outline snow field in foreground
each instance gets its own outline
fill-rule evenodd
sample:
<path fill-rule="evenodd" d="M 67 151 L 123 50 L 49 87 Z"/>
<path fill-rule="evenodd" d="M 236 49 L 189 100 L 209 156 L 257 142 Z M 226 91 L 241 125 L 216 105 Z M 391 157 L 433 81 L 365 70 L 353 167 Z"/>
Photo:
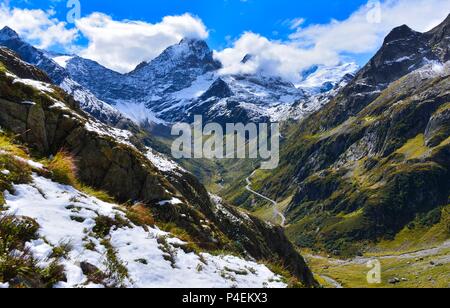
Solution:
<path fill-rule="evenodd" d="M 68 243 L 71 251 L 60 260 L 65 269 L 68 282 L 60 282 L 54 287 L 104 287 L 88 281 L 88 277 L 83 272 L 80 264 L 85 261 L 95 266 L 103 272 L 107 272 L 107 250 L 113 248 L 118 259 L 127 269 L 129 277 L 120 282 L 128 287 L 196 287 L 200 288 L 259 287 L 286 287 L 279 276 L 272 273 L 266 266 L 231 256 L 214 256 L 205 253 L 199 256 L 194 253 L 186 253 L 180 247 L 185 243 L 156 228 L 148 228 L 148 232 L 141 227 L 133 225 L 119 209 L 117 205 L 107 203 L 86 195 L 69 186 L 62 185 L 33 174 L 33 183 L 14 186 L 15 194 L 5 193 L 6 204 L 9 214 L 30 217 L 36 220 L 40 226 L 38 239 L 27 243 L 27 248 L 40 260 L 43 267 L 50 262 L 49 258 L 54 248 Z M 113 227 L 109 235 L 103 239 L 96 237 L 93 230 L 100 215 L 125 222 L 126 226 Z M 105 240 L 112 246 L 106 248 Z"/>

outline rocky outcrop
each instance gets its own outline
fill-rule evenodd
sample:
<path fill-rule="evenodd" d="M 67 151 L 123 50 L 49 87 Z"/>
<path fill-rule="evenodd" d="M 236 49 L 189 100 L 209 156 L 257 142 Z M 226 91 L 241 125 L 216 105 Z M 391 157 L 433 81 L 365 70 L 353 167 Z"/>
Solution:
<path fill-rule="evenodd" d="M 450 103 L 441 107 L 438 111 L 434 113 L 429 122 L 425 132 L 425 139 L 427 147 L 434 147 L 438 145 L 446 139 L 450 134 Z"/>
<path fill-rule="evenodd" d="M 216 98 L 226 98 L 234 95 L 232 91 L 228 85 L 220 78 L 218 78 L 211 86 L 199 99 L 199 100 L 204 101 L 211 98 L 215 97 Z"/>
<path fill-rule="evenodd" d="M 42 155 L 54 154 L 61 149 L 66 149 L 75 155 L 78 165 L 80 179 L 87 184 L 113 193 L 116 198 L 121 201 L 138 200 L 149 202 L 164 200 L 169 197 L 165 188 L 160 184 L 163 180 L 154 167 L 135 150 L 127 146 L 119 144 L 111 137 L 101 137 L 95 131 L 91 131 L 86 128 L 89 122 L 82 112 L 55 106 L 54 98 L 48 97 L 42 93 L 36 92 L 34 97 L 30 98 L 30 103 L 24 103 L 20 97 L 26 95 L 30 88 L 24 85 L 19 87 L 13 85 L 13 80 L 3 80 L 2 88 L 8 87 L 16 92 L 2 91 L 0 122 L 2 127 L 21 135 L 22 139 L 33 148 L 38 150 Z M 71 101 L 70 97 L 61 97 L 60 101 Z M 73 100 L 71 108 L 76 108 Z"/>
<path fill-rule="evenodd" d="M 29 64 L 25 62 L 16 54 L 12 51 L 6 48 L 0 46 L 0 61 L 4 63 L 8 62 L 8 69 L 13 73 L 19 76 L 23 76 L 23 78 L 36 80 L 44 82 L 51 82 L 48 76 L 40 70 Z"/>

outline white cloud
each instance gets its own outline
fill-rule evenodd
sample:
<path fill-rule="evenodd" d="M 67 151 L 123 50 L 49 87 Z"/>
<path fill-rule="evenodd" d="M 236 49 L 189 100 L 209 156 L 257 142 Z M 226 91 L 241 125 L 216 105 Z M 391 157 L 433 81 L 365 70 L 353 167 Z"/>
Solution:
<path fill-rule="evenodd" d="M 450 1 L 446 0 L 389 0 L 381 3 L 379 7 L 375 6 L 373 1 L 369 1 L 367 5 L 362 7 L 351 15 L 348 19 L 341 21 L 334 20 L 325 25 L 313 25 L 303 29 L 299 28 L 296 33 L 290 36 L 291 40 L 303 46 L 314 46 L 321 50 L 328 50 L 340 53 L 344 52 L 355 53 L 360 53 L 371 52 L 377 49 L 380 45 L 384 37 L 395 27 L 406 24 L 418 31 L 424 32 L 429 30 L 444 20 L 450 12 Z M 372 20 L 372 10 L 380 9 L 379 14 L 380 20 Z"/>
<path fill-rule="evenodd" d="M 297 29 L 299 27 L 303 24 L 304 24 L 306 20 L 303 18 L 302 18 L 298 17 L 300 18 L 289 19 L 283 22 L 283 24 L 289 26 L 290 29 L 293 30 Z"/>
<path fill-rule="evenodd" d="M 234 43 L 233 47 L 215 53 L 215 57 L 221 61 L 224 67 L 222 71 L 223 74 L 246 73 L 255 73 L 257 72 L 269 75 L 276 75 L 292 81 L 298 81 L 300 72 L 313 64 L 319 64 L 332 65 L 339 62 L 339 56 L 333 52 L 328 53 L 325 51 L 319 53 L 312 49 L 305 49 L 299 48 L 294 44 L 285 42 L 271 41 L 266 38 L 251 32 L 246 32 Z M 248 54 L 252 55 L 251 59 L 245 63 L 241 63 L 242 58 Z"/>
<path fill-rule="evenodd" d="M 204 39 L 208 38 L 208 31 L 206 27 L 200 19 L 189 14 L 177 16 L 165 16 L 161 22 L 154 24 L 136 21 L 115 21 L 110 16 L 99 13 L 94 13 L 77 21 L 76 25 L 79 30 L 89 41 L 88 47 L 80 52 L 81 56 L 94 60 L 109 68 L 113 69 L 120 72 L 128 72 L 135 68 L 139 63 L 153 59 L 169 46 L 177 43 L 184 37 Z"/>
<path fill-rule="evenodd" d="M 300 72 L 312 65 L 334 65 L 342 61 L 344 55 L 355 55 L 375 52 L 391 29 L 402 24 L 407 24 L 419 31 L 429 30 L 443 20 L 450 11 L 450 0 L 386 0 L 380 3 L 378 11 L 377 1 L 371 0 L 367 4 L 361 7 L 345 20 L 331 20 L 328 24 L 309 25 L 305 26 L 305 19 L 298 17 L 284 22 L 293 32 L 286 41 L 271 40 L 252 32 L 245 32 L 236 41 L 226 44 L 233 47 L 216 52 L 215 55 L 224 65 L 223 73 L 245 72 L 250 73 L 259 72 L 283 77 L 294 82 L 298 81 Z M 66 23 L 55 19 L 53 11 L 18 9 L 10 9 L 0 5 L 0 27 L 7 25 L 19 32 L 25 39 L 42 48 L 47 48 L 55 45 L 77 53 L 84 57 L 94 60 L 109 68 L 122 72 L 130 71 L 143 61 L 148 61 L 156 57 L 168 46 L 178 43 L 182 38 L 187 37 L 204 39 L 208 37 L 208 30 L 200 18 L 188 14 L 164 17 L 161 22 L 152 24 L 147 22 L 123 20 L 119 21 L 105 14 L 95 13 L 78 20 L 74 28 L 69 28 Z M 77 36 L 82 34 L 88 41 L 87 46 L 79 46 L 75 44 Z M 246 54 L 250 54 L 254 57 L 245 64 L 239 63 Z"/>
<path fill-rule="evenodd" d="M 27 40 L 35 44 L 40 48 L 47 48 L 56 45 L 67 45 L 73 42 L 77 35 L 77 29 L 68 29 L 66 23 L 58 21 L 57 19 L 53 17 L 55 13 L 51 10 L 45 11 L 39 9 L 35 10 L 13 8 L 11 9 L 4 5 L 0 5 L 0 28 L 7 26 L 11 27 Z"/>
<path fill-rule="evenodd" d="M 289 41 L 271 41 L 255 33 L 247 32 L 234 42 L 233 47 L 216 53 L 216 57 L 224 64 L 223 73 L 249 73 L 260 72 L 284 77 L 294 82 L 300 79 L 299 73 L 312 65 L 336 65 L 343 59 L 343 54 L 351 54 L 355 55 L 375 52 L 380 46 L 385 36 L 394 28 L 403 24 L 407 24 L 417 31 L 425 31 L 429 30 L 444 20 L 450 12 L 450 1 L 446 0 L 387 0 L 383 2 L 376 2 L 371 0 L 343 21 L 331 20 L 329 24 L 312 25 L 302 28 L 303 21 L 300 17 L 290 22 L 290 26 L 297 26 L 295 32 L 289 36 Z M 239 62 L 247 54 L 253 55 L 253 59 L 245 64 Z"/>

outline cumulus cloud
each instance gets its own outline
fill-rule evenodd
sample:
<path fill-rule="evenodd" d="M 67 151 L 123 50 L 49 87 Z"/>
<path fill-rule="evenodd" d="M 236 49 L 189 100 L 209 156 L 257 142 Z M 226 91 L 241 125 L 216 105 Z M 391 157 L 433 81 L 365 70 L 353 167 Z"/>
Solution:
<path fill-rule="evenodd" d="M 293 43 L 277 41 L 272 41 L 258 34 L 250 32 L 246 32 L 234 43 L 233 47 L 225 49 L 219 52 L 215 52 L 215 57 L 221 61 L 223 65 L 222 74 L 249 73 L 262 73 L 262 74 L 279 76 L 292 81 L 298 81 L 300 72 L 313 64 L 333 65 L 339 62 L 339 57 L 336 53 L 323 51 L 319 53 L 314 48 L 310 49 L 305 49 L 299 48 Z M 241 64 L 241 60 L 248 54 L 252 56 L 249 61 Z"/>
<path fill-rule="evenodd" d="M 148 61 L 159 55 L 163 50 L 171 45 L 178 43 L 182 38 L 193 38 L 206 39 L 208 36 L 208 31 L 206 27 L 200 19 L 189 14 L 177 16 L 167 16 L 159 23 L 153 24 L 137 21 L 119 21 L 113 20 L 110 16 L 99 13 L 94 13 L 86 17 L 79 19 L 76 23 L 77 28 L 89 41 L 88 47 L 81 51 L 79 55 L 94 60 L 107 67 L 120 72 L 128 72 L 135 68 L 138 64 L 144 61 Z"/>
<path fill-rule="evenodd" d="M 415 30 L 423 32 L 430 30 L 444 20 L 450 12 L 450 1 L 446 0 L 389 0 L 378 4 L 372 0 L 352 14 L 349 18 L 343 21 L 332 20 L 329 24 L 321 25 L 312 25 L 303 29 L 299 28 L 290 38 L 300 45 L 309 46 L 314 46 L 319 49 L 330 50 L 336 52 L 340 52 L 361 53 L 373 51 L 379 47 L 384 37 L 395 27 L 403 24 L 407 24 Z"/>
<path fill-rule="evenodd" d="M 56 13 L 51 10 L 45 11 L 38 9 L 32 10 L 26 9 L 10 8 L 5 5 L 0 5 L 0 28 L 7 26 L 11 27 L 27 40 L 31 42 L 40 48 L 47 48 L 56 45 L 61 45 L 66 46 L 72 43 L 75 39 L 77 35 L 77 30 L 68 28 L 66 23 L 60 21 L 53 17 Z"/>
<path fill-rule="evenodd" d="M 340 21 L 332 19 L 328 24 L 310 25 L 302 28 L 303 20 L 299 18 L 289 24 L 295 29 L 287 41 L 272 41 L 255 33 L 247 32 L 234 42 L 233 47 L 215 53 L 216 57 L 224 64 L 223 73 L 253 73 L 257 72 L 284 77 L 294 82 L 299 80 L 301 71 L 313 65 L 334 65 L 342 61 L 344 55 L 351 54 L 355 55 L 375 52 L 380 46 L 385 36 L 395 27 L 403 24 L 407 24 L 417 31 L 426 31 L 441 23 L 450 12 L 450 0 L 388 0 L 381 2 L 371 0 L 352 14 L 348 19 Z M 252 59 L 244 64 L 239 61 L 247 54 L 253 55 Z M 296 25 L 295 21 L 299 21 Z"/>

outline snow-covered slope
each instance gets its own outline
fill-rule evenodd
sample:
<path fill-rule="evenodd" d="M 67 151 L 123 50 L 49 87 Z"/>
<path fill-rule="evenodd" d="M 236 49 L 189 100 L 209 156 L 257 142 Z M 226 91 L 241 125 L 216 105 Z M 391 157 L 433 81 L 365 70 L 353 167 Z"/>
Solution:
<path fill-rule="evenodd" d="M 297 85 L 308 94 L 304 99 L 301 99 L 283 112 L 280 116 L 283 119 L 290 119 L 299 120 L 312 113 L 320 109 L 324 106 L 351 82 L 355 75 L 358 69 L 358 65 L 350 63 L 338 66 L 335 71 L 332 67 L 319 68 L 310 75 L 308 75 L 302 83 Z"/>
<path fill-rule="evenodd" d="M 73 96 L 75 100 L 79 102 L 81 108 L 89 114 L 104 123 L 115 126 L 121 122 L 125 122 L 129 121 L 127 117 L 118 110 L 112 106 L 100 100 L 95 96 L 88 90 L 80 85 L 71 78 L 65 78 L 59 85 L 64 91 Z"/>
<path fill-rule="evenodd" d="M 96 96 L 121 110 L 132 118 L 139 121 L 162 122 L 170 119 L 169 115 L 165 117 L 159 115 L 163 110 L 174 115 L 174 110 L 181 108 L 189 101 L 195 98 L 208 88 L 214 80 L 214 74 L 209 74 L 220 68 L 220 63 L 214 60 L 211 52 L 204 41 L 185 39 L 178 44 L 167 49 L 160 56 L 148 63 L 142 63 L 134 71 L 124 75 L 114 72 L 93 61 L 77 57 L 72 58 L 67 62 L 66 67 L 71 77 L 85 87 L 90 89 Z M 102 76 L 101 81 L 97 76 Z"/>
<path fill-rule="evenodd" d="M 52 255 L 56 247 L 63 245 L 70 247 L 69 252 L 60 260 L 68 281 L 57 282 L 56 287 L 94 287 L 115 286 L 138 287 L 178 287 L 185 286 L 203 288 L 236 287 L 247 288 L 258 287 L 286 287 L 281 279 L 270 271 L 266 266 L 231 256 L 214 256 L 207 254 L 186 253 L 182 247 L 188 244 L 154 227 L 139 227 L 130 222 L 118 205 L 107 203 L 86 195 L 69 186 L 59 184 L 37 175 L 33 175 L 31 184 L 14 185 L 15 194 L 5 193 L 6 205 L 10 214 L 33 218 L 39 225 L 38 238 L 29 242 L 26 246 L 44 267 L 53 261 Z M 101 218 L 116 222 L 108 234 L 102 238 L 96 234 L 96 226 Z M 109 272 L 112 255 L 118 259 L 113 262 L 119 262 L 126 270 L 123 276 Z M 88 267 L 95 268 L 104 273 L 104 277 L 95 283 L 89 280 Z"/>
<path fill-rule="evenodd" d="M 334 66 L 325 66 L 315 67 L 306 74 L 304 80 L 296 85 L 297 87 L 302 89 L 309 93 L 314 94 L 323 93 L 327 92 L 331 90 L 342 81 L 345 76 L 352 76 L 358 71 L 359 67 L 356 63 L 351 62 L 349 63 L 342 63 L 338 65 Z"/>

